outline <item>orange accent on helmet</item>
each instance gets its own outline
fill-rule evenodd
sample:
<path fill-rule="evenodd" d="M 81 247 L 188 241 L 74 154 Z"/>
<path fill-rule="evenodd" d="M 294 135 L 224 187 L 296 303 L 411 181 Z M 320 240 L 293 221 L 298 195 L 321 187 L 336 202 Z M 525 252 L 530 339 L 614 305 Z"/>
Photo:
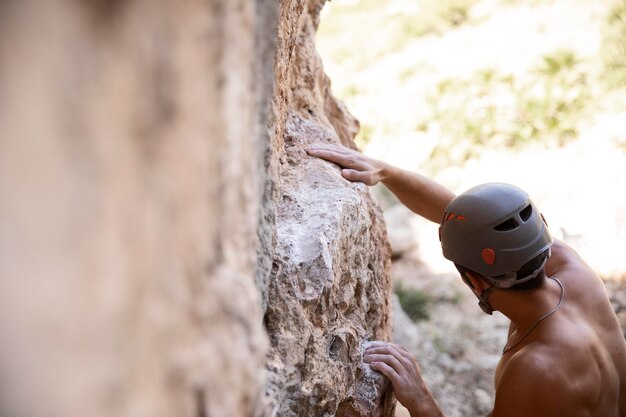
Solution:
<path fill-rule="evenodd" d="M 484 262 L 488 265 L 493 265 L 495 262 L 495 252 L 493 249 L 489 248 L 484 248 L 481 252 L 481 256 Z"/>

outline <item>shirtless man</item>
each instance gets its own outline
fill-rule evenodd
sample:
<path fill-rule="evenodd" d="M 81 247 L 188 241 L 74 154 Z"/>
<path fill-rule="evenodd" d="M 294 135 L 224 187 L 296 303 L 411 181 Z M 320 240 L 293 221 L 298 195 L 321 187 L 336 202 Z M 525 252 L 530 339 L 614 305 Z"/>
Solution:
<path fill-rule="evenodd" d="M 457 197 L 443 186 L 421 175 L 402 170 L 342 146 L 319 144 L 306 149 L 309 154 L 335 163 L 341 167 L 343 178 L 371 185 L 381 182 L 415 213 L 439 224 L 444 256 L 455 263 L 464 281 L 476 296 L 485 312 L 499 311 L 511 320 L 508 339 L 495 374 L 496 401 L 490 417 L 626 417 L 626 343 L 601 281 L 572 248 L 551 238 L 544 219 L 524 191 L 506 184 L 487 184 L 473 188 Z M 442 417 L 442 413 L 422 379 L 416 359 L 402 346 L 384 342 L 374 342 L 364 351 L 364 361 L 388 377 L 392 383 L 397 399 L 408 409 L 412 417 Z"/>

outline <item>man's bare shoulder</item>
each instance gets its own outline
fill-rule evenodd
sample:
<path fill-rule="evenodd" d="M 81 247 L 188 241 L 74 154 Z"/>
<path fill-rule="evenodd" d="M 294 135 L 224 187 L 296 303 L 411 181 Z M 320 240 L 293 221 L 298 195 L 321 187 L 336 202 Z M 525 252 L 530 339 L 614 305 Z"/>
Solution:
<path fill-rule="evenodd" d="M 568 379 L 568 372 L 564 372 L 562 359 L 552 348 L 536 347 L 530 348 L 523 348 L 508 359 L 496 386 L 496 398 L 492 417 L 512 417 L 533 416 L 537 417 L 563 415 L 574 417 L 583 416 L 571 388 L 572 384 Z"/>
<path fill-rule="evenodd" d="M 552 246 L 552 254 L 546 265 L 546 272 L 548 276 L 559 279 L 566 287 L 566 297 L 571 300 L 573 298 L 577 303 L 588 304 L 594 304 L 598 302 L 604 304 L 607 302 L 606 291 L 603 283 L 597 275 L 578 254 L 575 250 L 561 241 L 555 240 Z M 590 308 L 587 304 L 584 308 Z"/>
<path fill-rule="evenodd" d="M 546 272 L 548 276 L 559 275 L 566 273 L 575 272 L 577 275 L 581 273 L 591 275 L 595 275 L 591 269 L 587 264 L 573 248 L 559 240 L 555 239 L 551 247 L 551 255 L 546 264 Z"/>

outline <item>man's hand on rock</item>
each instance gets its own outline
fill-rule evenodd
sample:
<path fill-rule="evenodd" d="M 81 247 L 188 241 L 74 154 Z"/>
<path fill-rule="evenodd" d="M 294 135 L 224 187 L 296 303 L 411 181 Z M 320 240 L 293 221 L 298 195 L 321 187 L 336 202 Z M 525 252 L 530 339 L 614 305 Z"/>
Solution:
<path fill-rule="evenodd" d="M 402 346 L 386 342 L 369 342 L 365 347 L 363 358 L 364 362 L 369 363 L 373 369 L 382 373 L 391 381 L 397 400 L 408 409 L 412 417 L 423 416 L 443 416 L 422 378 L 417 361 L 414 356 Z"/>
<path fill-rule="evenodd" d="M 375 185 L 383 179 L 383 175 L 384 163 L 380 161 L 368 157 L 357 151 L 353 150 L 341 145 L 325 144 L 312 144 L 305 150 L 309 155 L 323 159 L 338 164 L 342 169 L 341 173 L 343 177 L 350 181 L 357 182 L 362 182 L 370 186 Z"/>

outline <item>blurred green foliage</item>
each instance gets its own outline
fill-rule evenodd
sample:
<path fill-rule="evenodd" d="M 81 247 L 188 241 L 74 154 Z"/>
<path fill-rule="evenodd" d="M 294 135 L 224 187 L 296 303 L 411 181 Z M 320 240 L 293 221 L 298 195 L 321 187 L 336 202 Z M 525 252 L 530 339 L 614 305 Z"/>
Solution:
<path fill-rule="evenodd" d="M 518 150 L 529 145 L 562 146 L 577 138 L 582 126 L 602 111 L 620 112 L 623 101 L 618 97 L 622 88 L 626 87 L 626 0 L 617 0 L 606 19 L 601 50 L 601 60 L 594 57 L 581 58 L 576 52 L 577 44 L 568 49 L 557 49 L 530 62 L 530 69 L 509 73 L 490 66 L 461 75 L 443 79 L 436 64 L 431 66 L 428 60 L 412 58 L 412 54 L 426 50 L 423 46 L 435 43 L 462 24 L 467 26 L 463 30 L 479 29 L 486 15 L 478 11 L 479 0 L 386 0 L 334 0 L 332 4 L 332 19 L 323 17 L 319 32 L 318 42 L 326 60 L 336 65 L 346 82 L 336 84 L 335 92 L 360 119 L 362 128 L 357 140 L 358 146 L 399 137 L 427 140 L 428 152 L 432 149 L 427 169 L 434 173 L 449 165 L 460 165 L 490 149 Z M 552 0 L 496 0 L 496 10 L 544 4 Z"/>
<path fill-rule="evenodd" d="M 609 14 L 604 30 L 604 36 L 602 48 L 602 55 L 604 63 L 607 86 L 612 89 L 626 87 L 626 0 L 619 0 Z"/>
<path fill-rule="evenodd" d="M 332 3 L 333 19 L 325 20 L 318 31 L 321 38 L 331 39 L 335 42 L 329 56 L 332 60 L 355 70 L 366 67 L 389 54 L 402 49 L 409 43 L 426 34 L 441 34 L 451 27 L 459 26 L 469 21 L 469 10 L 479 0 L 427 0 L 408 2 L 369 0 L 337 1 Z M 374 32 L 376 35 L 372 37 L 346 37 L 341 35 L 353 28 Z"/>
<path fill-rule="evenodd" d="M 397 282 L 394 286 L 394 291 L 398 298 L 401 306 L 403 310 L 412 321 L 417 322 L 423 320 L 428 320 L 430 317 L 430 309 L 434 303 L 441 303 L 458 304 L 460 301 L 460 294 L 455 294 L 451 296 L 433 296 L 417 289 L 404 286 L 401 282 Z"/>
<path fill-rule="evenodd" d="M 378 65 L 387 58 L 395 53 L 400 52 L 427 35 L 440 35 L 452 28 L 471 23 L 470 10 L 480 0 L 423 0 L 419 1 L 391 0 L 383 2 L 376 0 L 335 0 L 326 5 L 332 15 L 332 19 L 322 16 L 322 23 L 319 28 L 317 42 L 325 52 L 325 59 L 340 65 L 343 73 L 355 75 L 346 84 L 334 86 L 334 93 L 352 109 L 356 108 L 361 98 L 369 94 L 370 85 L 360 77 L 369 67 Z M 378 121 L 361 119 L 361 129 L 356 141 L 358 146 L 364 147 L 375 137 L 382 137 L 386 134 L 396 134 L 394 126 L 383 126 Z M 404 74 L 395 74 L 394 69 L 389 75 L 390 79 L 414 77 L 422 68 L 399 69 Z"/>
<path fill-rule="evenodd" d="M 399 283 L 394 286 L 394 291 L 397 295 L 401 306 L 404 311 L 411 320 L 415 322 L 428 319 L 429 317 L 429 313 L 428 308 L 431 301 L 430 297 L 423 292 L 415 289 L 405 287 Z"/>
<path fill-rule="evenodd" d="M 509 74 L 499 74 L 493 70 L 478 71 L 469 79 L 448 79 L 439 83 L 434 93 L 429 98 L 431 113 L 425 115 L 423 120 L 417 121 L 416 128 L 427 129 L 436 124 L 441 134 L 441 139 L 433 151 L 432 162 L 437 165 L 461 164 L 468 159 L 477 156 L 487 148 L 519 148 L 533 142 L 541 142 L 547 145 L 561 146 L 577 136 L 577 124 L 592 99 L 591 87 L 588 82 L 588 76 L 572 50 L 558 50 L 543 57 L 542 61 L 533 71 L 534 77 L 519 77 Z"/>

